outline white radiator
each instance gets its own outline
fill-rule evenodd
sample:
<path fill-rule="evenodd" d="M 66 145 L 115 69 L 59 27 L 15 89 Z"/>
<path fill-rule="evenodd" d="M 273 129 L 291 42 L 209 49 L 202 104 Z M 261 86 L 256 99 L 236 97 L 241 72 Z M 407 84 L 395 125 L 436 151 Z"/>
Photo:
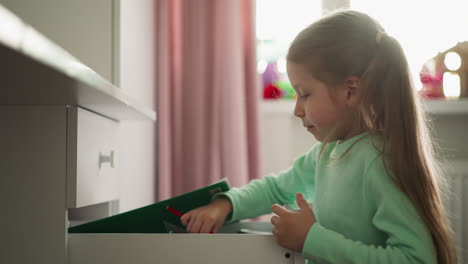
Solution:
<path fill-rule="evenodd" d="M 458 258 L 458 263 L 468 263 L 468 184 L 468 160 L 454 159 L 453 160 L 449 160 L 444 170 L 448 177 L 449 189 L 448 196 L 444 201 L 449 213 L 452 226 L 454 232 Z"/>

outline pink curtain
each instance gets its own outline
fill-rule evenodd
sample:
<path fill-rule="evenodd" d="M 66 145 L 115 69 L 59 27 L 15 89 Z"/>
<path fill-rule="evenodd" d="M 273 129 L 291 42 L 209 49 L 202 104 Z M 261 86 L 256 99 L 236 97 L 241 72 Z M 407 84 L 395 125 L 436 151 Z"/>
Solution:
<path fill-rule="evenodd" d="M 240 186 L 259 176 L 259 141 L 258 126 L 259 80 L 256 70 L 254 0 L 157 0 L 157 59 L 157 161 L 157 200 L 163 200 L 205 186 L 225 177 L 229 179 L 232 186 Z"/>

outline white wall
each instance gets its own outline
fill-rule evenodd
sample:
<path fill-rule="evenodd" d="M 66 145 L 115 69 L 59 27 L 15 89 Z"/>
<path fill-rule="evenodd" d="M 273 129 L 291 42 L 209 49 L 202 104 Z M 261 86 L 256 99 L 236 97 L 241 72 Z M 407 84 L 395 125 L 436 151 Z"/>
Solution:
<path fill-rule="evenodd" d="M 120 1 L 120 86 L 127 93 L 144 104 L 155 109 L 155 76 L 156 72 L 155 65 L 155 1 L 151 0 Z M 123 124 L 121 133 L 123 138 L 121 155 L 125 160 L 122 170 L 120 212 L 150 204 L 155 201 L 155 189 L 156 165 L 155 148 L 156 144 L 155 137 L 155 123 L 132 122 Z"/>
<path fill-rule="evenodd" d="M 112 67 L 113 61 L 113 3 L 116 1 L 108 0 L 81 0 L 77 1 L 73 0 L 0 0 L 0 4 L 4 6 L 21 18 L 24 22 L 33 26 L 36 30 L 62 47 L 69 52 L 75 57 L 109 81 L 113 82 L 113 71 Z"/>
<path fill-rule="evenodd" d="M 290 167 L 295 158 L 311 149 L 313 145 L 318 142 L 303 126 L 301 120 L 293 114 L 294 105 L 295 101 L 277 101 L 273 100 L 260 103 L 261 109 L 260 121 L 261 145 L 261 176 L 271 173 L 277 173 Z"/>

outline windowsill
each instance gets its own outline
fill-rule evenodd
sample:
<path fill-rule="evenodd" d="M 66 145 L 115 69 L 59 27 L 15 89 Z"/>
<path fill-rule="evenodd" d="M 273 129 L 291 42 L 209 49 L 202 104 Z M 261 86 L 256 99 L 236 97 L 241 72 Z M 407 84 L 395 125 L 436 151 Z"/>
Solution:
<path fill-rule="evenodd" d="M 433 114 L 442 115 L 468 115 L 468 99 L 461 99 L 457 100 L 423 100 L 423 106 L 426 112 Z M 293 113 L 294 108 L 295 104 L 295 100 L 262 100 L 260 105 L 260 109 L 262 114 L 275 115 L 288 115 Z"/>
<path fill-rule="evenodd" d="M 427 112 L 432 114 L 451 115 L 464 115 L 468 114 L 468 98 L 453 100 L 424 100 L 423 106 Z"/>

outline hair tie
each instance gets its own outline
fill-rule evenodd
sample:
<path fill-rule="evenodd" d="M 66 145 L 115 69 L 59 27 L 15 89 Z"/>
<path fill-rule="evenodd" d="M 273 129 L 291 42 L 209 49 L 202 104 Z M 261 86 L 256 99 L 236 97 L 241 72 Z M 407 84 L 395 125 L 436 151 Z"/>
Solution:
<path fill-rule="evenodd" d="M 384 32 L 379 30 L 376 36 L 376 42 L 378 45 L 381 41 L 381 40 L 386 33 Z"/>

